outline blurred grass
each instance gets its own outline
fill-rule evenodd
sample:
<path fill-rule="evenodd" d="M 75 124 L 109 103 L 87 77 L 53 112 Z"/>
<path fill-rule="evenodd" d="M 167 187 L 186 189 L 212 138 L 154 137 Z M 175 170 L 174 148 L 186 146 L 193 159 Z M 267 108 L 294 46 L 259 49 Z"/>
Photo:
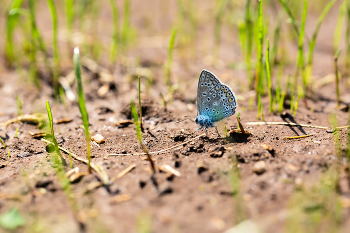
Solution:
<path fill-rule="evenodd" d="M 304 184 L 301 188 L 296 188 L 291 197 L 290 198 L 288 208 L 290 213 L 287 218 L 286 227 L 286 233 L 308 233 L 331 232 L 339 232 L 342 218 L 342 209 L 339 196 L 337 193 L 337 183 L 339 176 L 338 171 L 333 166 L 324 173 L 316 184 L 310 187 L 308 184 Z"/>

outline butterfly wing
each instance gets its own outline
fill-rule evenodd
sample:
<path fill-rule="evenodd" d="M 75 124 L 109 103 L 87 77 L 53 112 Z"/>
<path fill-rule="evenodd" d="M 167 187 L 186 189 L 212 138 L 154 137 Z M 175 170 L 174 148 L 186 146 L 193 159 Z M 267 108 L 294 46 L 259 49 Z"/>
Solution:
<path fill-rule="evenodd" d="M 212 103 L 213 107 L 212 108 L 212 118 L 214 122 L 216 122 L 233 115 L 237 106 L 237 101 L 234 93 L 229 86 L 225 85 L 227 84 L 220 83 L 209 91 L 209 97 L 212 96 L 215 102 Z"/>
<path fill-rule="evenodd" d="M 237 103 L 235 95 L 231 88 L 225 84 L 221 83 L 221 81 L 212 73 L 206 70 L 203 70 L 200 76 L 198 84 L 197 95 L 197 109 L 198 115 L 204 115 L 209 116 L 212 122 L 216 122 L 228 117 L 234 114 L 237 106 Z"/>
<path fill-rule="evenodd" d="M 221 83 L 221 81 L 212 73 L 211 72 L 204 69 L 201 73 L 199 78 L 197 92 L 197 115 L 201 115 L 205 113 L 203 112 L 208 112 L 209 108 L 207 99 L 209 94 L 209 91 L 215 86 Z"/>

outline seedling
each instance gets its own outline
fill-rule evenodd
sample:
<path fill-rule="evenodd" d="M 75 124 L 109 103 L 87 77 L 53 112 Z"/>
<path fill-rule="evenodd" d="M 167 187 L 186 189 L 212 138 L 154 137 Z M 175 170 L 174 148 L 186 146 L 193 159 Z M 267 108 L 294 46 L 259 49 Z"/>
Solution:
<path fill-rule="evenodd" d="M 135 127 L 137 134 L 138 139 L 141 147 L 145 154 L 146 154 L 148 161 L 150 161 L 150 165 L 154 175 L 156 172 L 154 161 L 152 159 L 149 153 L 147 148 L 144 145 L 142 139 L 142 135 L 141 128 L 139 123 L 137 111 L 135 106 L 134 101 L 131 101 L 130 105 L 131 107 L 131 111 L 133 116 Z"/>
<path fill-rule="evenodd" d="M 119 41 L 119 18 L 117 5 L 115 0 L 109 0 L 112 12 L 113 18 L 113 26 L 112 39 L 110 53 L 110 60 L 112 66 L 115 63 L 118 51 Z"/>
<path fill-rule="evenodd" d="M 52 19 L 52 24 L 53 32 L 52 30 L 53 42 L 53 54 L 54 60 L 53 79 L 53 87 L 56 100 L 58 99 L 59 91 L 59 86 L 58 79 L 60 75 L 60 60 L 58 44 L 58 23 L 56 10 L 55 5 L 53 0 L 47 0 L 48 5 L 51 13 Z"/>
<path fill-rule="evenodd" d="M 4 43 L 5 47 L 4 49 L 6 57 L 7 65 L 11 66 L 15 63 L 16 59 L 15 54 L 13 40 L 13 33 L 18 20 L 19 14 L 10 14 L 10 12 L 7 16 L 6 33 L 6 43 Z M 21 7 L 22 6 L 23 0 L 16 0 L 12 1 L 11 9 L 17 9 Z"/>
<path fill-rule="evenodd" d="M 139 77 L 138 79 L 139 83 L 138 81 L 139 86 L 138 84 L 139 90 L 139 105 L 140 121 L 140 127 L 142 132 L 144 132 L 142 118 L 142 112 L 141 97 L 141 85 L 140 76 Z"/>
<path fill-rule="evenodd" d="M 321 25 L 324 19 L 328 12 L 337 0 L 333 0 L 329 2 L 324 9 L 318 19 L 315 30 L 312 36 L 311 40 L 309 44 L 308 60 L 308 64 L 306 73 L 307 83 L 309 84 L 311 83 L 312 73 L 313 54 L 314 52 L 316 41 L 317 36 Z"/>
<path fill-rule="evenodd" d="M 66 163 L 63 157 L 60 152 L 57 141 L 54 134 L 53 125 L 53 119 L 51 109 L 49 103 L 49 101 L 47 101 L 46 104 L 46 109 L 47 109 L 50 131 L 49 138 L 52 143 L 53 143 L 54 147 L 54 152 L 56 156 L 54 156 L 54 157 L 58 156 L 61 160 L 61 164 L 64 166 L 66 166 Z"/>
<path fill-rule="evenodd" d="M 341 51 L 342 50 L 338 49 L 335 55 L 334 60 L 335 75 L 336 89 L 337 99 L 338 107 L 340 107 L 341 100 L 340 99 L 339 79 L 338 64 L 337 62 Z"/>
<path fill-rule="evenodd" d="M 268 91 L 270 112 L 272 112 L 274 111 L 273 106 L 272 87 L 271 74 L 270 64 L 269 59 L 270 59 L 269 55 L 270 53 L 269 40 L 267 40 L 266 57 L 266 68 L 268 83 Z"/>
<path fill-rule="evenodd" d="M 18 116 L 21 116 L 22 114 L 22 103 L 20 98 L 18 94 L 16 99 L 17 99 L 18 114 Z"/>
<path fill-rule="evenodd" d="M 263 88 L 261 80 L 261 76 L 262 72 L 261 72 L 263 67 L 262 63 L 263 51 L 264 29 L 263 7 L 263 0 L 260 0 L 259 3 L 258 22 L 258 31 L 257 50 L 257 62 L 255 78 L 255 90 L 257 95 L 261 94 L 263 92 Z"/>
<path fill-rule="evenodd" d="M 164 65 L 166 76 L 165 74 L 166 79 L 166 83 L 168 88 L 168 90 L 172 97 L 173 89 L 171 82 L 171 78 L 173 59 L 173 52 L 175 43 L 176 33 L 177 35 L 177 30 L 178 29 L 174 28 L 171 35 L 169 43 L 168 54 L 168 59 Z"/>
<path fill-rule="evenodd" d="M 5 143 L 1 137 L 0 136 L 0 140 L 3 145 L 4 149 L 6 149 L 6 147 Z"/>
<path fill-rule="evenodd" d="M 89 173 L 91 173 L 91 152 L 89 124 L 88 115 L 85 104 L 85 100 L 83 91 L 81 75 L 80 62 L 80 55 L 79 48 L 76 47 L 74 50 L 74 54 L 73 61 L 74 59 L 75 76 L 77 81 L 78 93 L 79 103 L 79 107 L 82 117 L 83 124 L 84 126 L 86 139 L 87 149 L 88 169 Z"/>

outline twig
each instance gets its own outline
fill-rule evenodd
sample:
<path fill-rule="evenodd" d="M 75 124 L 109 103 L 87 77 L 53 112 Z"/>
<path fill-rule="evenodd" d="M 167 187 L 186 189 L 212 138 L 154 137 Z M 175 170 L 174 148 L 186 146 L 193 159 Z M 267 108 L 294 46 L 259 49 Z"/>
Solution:
<path fill-rule="evenodd" d="M 296 126 L 312 128 L 324 129 L 328 129 L 328 127 L 321 126 L 317 126 L 301 124 L 286 122 L 248 122 L 245 124 L 250 125 L 258 125 L 256 126 L 265 125 L 281 125 L 292 126 Z M 334 129 L 343 129 L 350 128 L 350 125 L 345 126 L 337 127 Z"/>
<path fill-rule="evenodd" d="M 205 133 L 202 134 L 190 140 L 177 145 L 169 148 L 154 152 L 149 152 L 149 154 L 153 154 L 162 153 L 175 148 L 178 147 L 179 147 L 190 142 L 199 138 L 206 135 L 205 134 Z M 137 153 L 135 154 L 109 154 L 106 156 L 117 156 L 134 155 L 146 155 L 146 153 Z"/>
<path fill-rule="evenodd" d="M 281 125 L 292 126 L 296 126 L 312 128 L 324 129 L 328 129 L 328 127 L 318 126 L 309 125 L 293 123 L 285 122 L 248 122 L 245 124 L 250 125 L 258 125 L 256 126 L 263 125 Z"/>
<path fill-rule="evenodd" d="M 163 165 L 159 167 L 157 167 L 161 170 L 167 172 L 179 177 L 180 175 L 181 177 L 181 173 L 176 170 L 168 165 Z"/>
<path fill-rule="evenodd" d="M 312 136 L 314 135 L 302 135 L 300 136 L 294 136 L 288 137 L 284 137 L 284 139 L 296 139 L 308 137 Z"/>
<path fill-rule="evenodd" d="M 121 172 L 115 177 L 111 179 L 111 182 L 115 181 L 115 180 L 120 178 L 122 177 L 132 170 L 136 167 L 136 164 L 133 164 L 131 165 L 127 168 Z"/>
<path fill-rule="evenodd" d="M 107 173 L 104 171 L 102 167 L 99 167 L 92 163 L 91 164 L 91 168 L 96 171 L 96 172 L 100 177 L 104 184 L 108 184 L 110 183 L 109 180 Z M 72 153 L 71 153 L 66 149 L 60 146 L 59 145 L 59 149 L 63 151 L 68 154 L 69 154 L 75 159 L 86 164 L 88 164 L 88 160 L 84 159 L 83 159 Z M 45 139 L 40 139 L 43 141 L 47 143 L 51 143 L 51 142 Z"/>

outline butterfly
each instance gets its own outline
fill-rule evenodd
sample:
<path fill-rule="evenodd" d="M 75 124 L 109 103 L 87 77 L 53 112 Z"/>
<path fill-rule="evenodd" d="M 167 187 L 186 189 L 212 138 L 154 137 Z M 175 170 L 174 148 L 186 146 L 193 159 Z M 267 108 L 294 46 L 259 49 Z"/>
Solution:
<path fill-rule="evenodd" d="M 215 127 L 219 137 L 220 135 L 214 123 L 233 115 L 237 106 L 237 101 L 236 97 L 234 93 L 229 86 L 223 83 L 212 73 L 204 69 L 201 73 L 199 78 L 197 92 L 197 116 L 194 121 L 200 126 L 197 131 L 204 128 L 207 134 L 207 129 L 211 127 Z"/>

